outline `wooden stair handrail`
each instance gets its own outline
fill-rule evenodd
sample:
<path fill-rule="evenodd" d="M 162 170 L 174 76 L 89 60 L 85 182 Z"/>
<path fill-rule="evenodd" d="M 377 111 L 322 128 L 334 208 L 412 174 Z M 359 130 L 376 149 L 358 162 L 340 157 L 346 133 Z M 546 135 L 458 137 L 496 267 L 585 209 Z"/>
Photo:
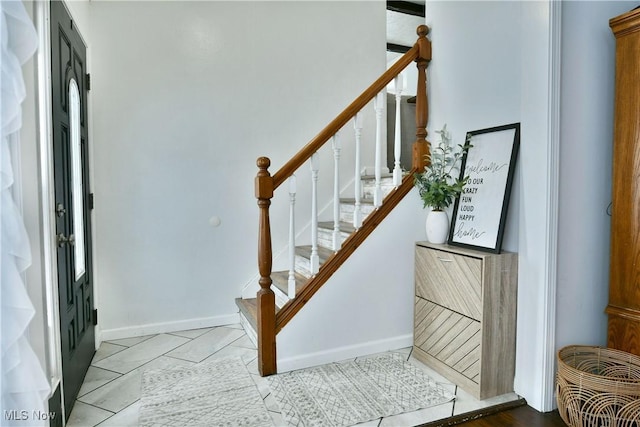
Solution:
<path fill-rule="evenodd" d="M 431 43 L 426 37 L 430 29 L 425 25 L 420 25 L 417 30 L 419 38 L 413 47 L 405 54 L 328 125 L 272 176 L 269 172 L 270 160 L 266 157 L 261 157 L 256 161 L 259 171 L 255 180 L 255 193 L 260 211 L 258 246 L 259 285 L 261 289 L 257 294 L 258 369 L 261 377 L 277 373 L 276 358 L 276 335 L 310 299 L 404 197 L 413 187 L 413 173 L 423 170 L 427 162 L 426 155 L 430 150 L 426 139 L 428 114 L 426 87 L 426 69 L 431 59 Z M 296 297 L 288 302 L 276 313 L 274 292 L 271 288 L 272 252 L 269 209 L 274 192 L 280 185 L 300 167 L 395 78 L 413 60 L 417 62 L 418 76 L 416 111 L 416 140 L 413 146 L 412 169 L 409 175 L 405 176 L 401 184 L 385 198 L 381 206 L 366 218 L 361 227 L 344 242 L 341 249 L 325 262 L 316 275 L 310 280 Z"/>
<path fill-rule="evenodd" d="M 273 175 L 274 189 L 278 188 L 281 184 L 299 168 L 333 136 L 380 92 L 403 70 L 413 61 L 417 61 L 420 71 L 420 64 L 427 64 L 431 59 L 431 43 L 426 37 L 429 31 L 427 25 L 420 25 L 417 31 L 419 38 L 412 48 L 406 53 L 391 67 L 385 72 L 317 135 Z"/>

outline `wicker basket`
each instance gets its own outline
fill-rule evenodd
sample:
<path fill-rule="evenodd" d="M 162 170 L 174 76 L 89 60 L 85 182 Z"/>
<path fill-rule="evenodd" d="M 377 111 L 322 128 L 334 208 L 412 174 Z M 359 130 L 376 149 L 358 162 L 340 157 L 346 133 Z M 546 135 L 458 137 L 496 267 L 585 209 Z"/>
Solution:
<path fill-rule="evenodd" d="M 558 351 L 557 400 L 559 413 L 564 421 L 571 427 L 640 427 L 640 357 L 616 350 L 601 347 L 579 346 L 567 346 Z"/>

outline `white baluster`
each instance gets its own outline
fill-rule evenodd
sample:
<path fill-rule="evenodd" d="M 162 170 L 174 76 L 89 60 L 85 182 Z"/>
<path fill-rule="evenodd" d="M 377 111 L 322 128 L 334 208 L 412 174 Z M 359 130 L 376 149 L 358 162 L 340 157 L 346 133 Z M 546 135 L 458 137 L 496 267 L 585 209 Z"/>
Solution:
<path fill-rule="evenodd" d="M 341 147 L 340 138 L 338 132 L 333 138 L 332 145 L 334 156 L 334 213 L 333 250 L 339 250 L 341 246 L 340 229 L 340 185 L 339 163 Z"/>
<path fill-rule="evenodd" d="M 311 157 L 312 188 L 311 211 L 311 241 L 312 247 L 310 259 L 310 264 L 311 274 L 314 275 L 319 271 L 318 238 L 318 220 L 317 197 L 318 167 L 318 154 L 314 153 Z"/>
<path fill-rule="evenodd" d="M 290 209 L 289 238 L 289 263 L 288 286 L 288 291 L 287 291 L 289 299 L 295 298 L 296 289 L 295 270 L 295 214 L 296 184 L 296 178 L 293 174 L 288 181 L 289 187 Z"/>
<path fill-rule="evenodd" d="M 394 165 L 393 176 L 394 186 L 400 186 L 402 179 L 402 170 L 400 165 L 401 149 L 401 99 L 404 82 L 404 78 L 403 74 L 398 74 L 395 79 L 395 99 L 396 101 L 395 106 L 396 110 L 395 123 L 394 150 Z"/>
<path fill-rule="evenodd" d="M 360 151 L 362 128 L 362 113 L 357 113 L 354 118 L 355 144 L 355 191 L 355 201 L 353 217 L 353 224 L 356 229 L 360 228 L 362 224 L 361 199 L 361 183 L 362 185 Z"/>
<path fill-rule="evenodd" d="M 375 158 L 375 178 L 374 201 L 374 207 L 378 208 L 382 203 L 381 175 L 382 149 L 382 117 L 384 105 L 384 92 L 380 92 L 374 100 L 374 106 L 376 117 L 376 135 Z"/>

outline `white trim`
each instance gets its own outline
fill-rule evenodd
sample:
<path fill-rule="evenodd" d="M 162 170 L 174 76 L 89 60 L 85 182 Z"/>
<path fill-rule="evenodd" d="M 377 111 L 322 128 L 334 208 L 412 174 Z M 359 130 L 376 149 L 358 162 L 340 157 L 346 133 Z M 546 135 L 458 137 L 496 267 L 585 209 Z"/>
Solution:
<path fill-rule="evenodd" d="M 19 142 L 20 140 L 18 132 L 8 135 L 8 144 L 10 161 L 13 169 L 13 183 L 9 190 L 16 206 L 21 216 L 24 217 L 23 201 L 22 168 L 22 159 Z M 24 271 L 22 274 L 23 283 L 26 283 L 25 277 L 26 275 Z"/>
<path fill-rule="evenodd" d="M 39 47 L 36 57 L 37 88 L 36 92 L 37 104 L 37 133 L 39 156 L 39 170 L 40 178 L 39 193 L 41 216 L 40 230 L 42 241 L 42 251 L 41 256 L 43 268 L 43 280 L 45 296 L 46 322 L 46 353 L 47 372 L 53 393 L 62 379 L 62 363 L 57 273 L 56 256 L 56 247 L 53 237 L 55 233 L 54 202 L 52 136 L 51 96 L 50 17 L 49 2 L 34 2 L 35 22 L 39 38 Z"/>
<path fill-rule="evenodd" d="M 543 303 L 544 317 L 542 328 L 543 337 L 542 348 L 542 383 L 540 399 L 543 411 L 552 411 L 555 407 L 555 375 L 556 327 L 557 261 L 558 237 L 558 227 L 560 156 L 560 95 L 561 73 L 561 19 L 562 3 L 555 1 L 550 1 L 549 34 L 549 66 L 548 111 L 547 166 L 548 176 L 547 185 L 546 242 L 545 281 L 547 285 Z"/>
<path fill-rule="evenodd" d="M 373 341 L 321 351 L 288 358 L 278 359 L 277 361 L 278 373 L 301 369 L 347 359 L 409 347 L 413 345 L 413 334 L 408 334 L 386 339 Z"/>
<path fill-rule="evenodd" d="M 100 324 L 99 324 L 97 325 L 96 325 L 94 330 L 96 351 L 97 351 L 103 340 L 102 330 L 100 326 Z M 94 300 L 95 302 L 95 298 L 94 296 Z M 95 287 L 94 290 L 95 292 Z M 95 309 L 95 304 L 94 307 Z"/>
<path fill-rule="evenodd" d="M 101 338 L 104 340 L 111 340 L 143 336 L 153 334 L 174 332 L 201 328 L 221 326 L 232 324 L 239 324 L 240 320 L 238 313 L 211 317 L 191 319 L 179 321 L 154 323 L 121 328 L 109 329 L 105 329 L 101 331 Z"/>

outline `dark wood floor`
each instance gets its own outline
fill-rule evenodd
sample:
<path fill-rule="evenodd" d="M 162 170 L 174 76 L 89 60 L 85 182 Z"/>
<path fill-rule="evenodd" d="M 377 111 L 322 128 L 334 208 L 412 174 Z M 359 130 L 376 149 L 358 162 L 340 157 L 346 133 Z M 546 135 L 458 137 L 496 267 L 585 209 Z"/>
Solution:
<path fill-rule="evenodd" d="M 471 421 L 464 422 L 458 425 L 464 427 L 567 427 L 561 418 L 557 411 L 546 413 L 541 413 L 528 406 L 521 406 L 516 408 L 501 412 Z"/>
<path fill-rule="evenodd" d="M 519 400 L 496 405 L 456 416 L 443 420 L 431 422 L 423 425 L 420 427 L 449 427 L 453 426 L 470 427 L 567 427 L 561 418 L 557 411 L 546 413 L 541 413 L 535 410 L 526 404 L 526 400 L 520 398 Z"/>

